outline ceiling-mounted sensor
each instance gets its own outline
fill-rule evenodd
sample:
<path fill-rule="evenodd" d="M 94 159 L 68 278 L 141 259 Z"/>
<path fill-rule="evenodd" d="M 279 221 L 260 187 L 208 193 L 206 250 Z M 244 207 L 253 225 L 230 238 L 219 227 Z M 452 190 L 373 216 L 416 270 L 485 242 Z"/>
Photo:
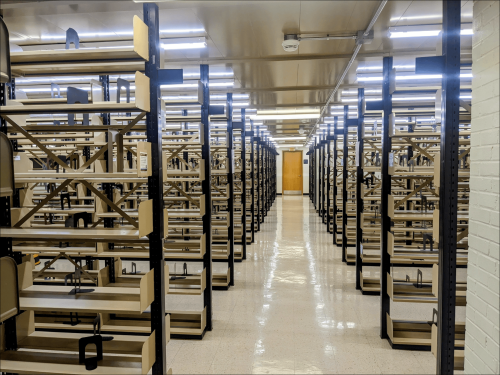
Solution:
<path fill-rule="evenodd" d="M 300 42 L 299 43 L 298 35 L 296 34 L 285 34 L 284 36 L 284 40 L 282 43 L 283 49 L 287 52 L 293 52 L 297 50 Z"/>

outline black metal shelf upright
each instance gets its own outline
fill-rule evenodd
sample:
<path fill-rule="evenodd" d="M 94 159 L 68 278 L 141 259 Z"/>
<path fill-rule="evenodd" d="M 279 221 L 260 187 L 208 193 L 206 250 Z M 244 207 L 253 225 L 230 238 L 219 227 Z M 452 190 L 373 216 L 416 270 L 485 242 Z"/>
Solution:
<path fill-rule="evenodd" d="M 160 87 L 163 82 L 159 73 L 161 56 L 159 34 L 159 10 L 157 4 L 147 3 L 143 5 L 144 21 L 148 27 L 149 60 L 145 64 L 145 70 L 150 82 L 150 110 L 146 115 L 147 141 L 151 143 L 152 161 L 152 174 L 148 179 L 148 198 L 153 200 L 153 231 L 149 236 L 149 247 L 150 269 L 154 269 L 154 300 L 151 306 L 151 331 L 155 333 L 155 355 L 156 359 L 152 370 L 153 374 L 164 374 L 168 372 L 166 357 L 165 295 L 165 265 L 163 247 L 163 242 L 165 237 L 164 230 L 163 174 L 162 157 L 162 129 L 160 125 L 161 112 L 160 99 Z"/>
<path fill-rule="evenodd" d="M 256 187 L 256 192 L 255 190 L 256 198 L 257 226 L 256 231 L 260 231 L 261 219 L 261 208 L 262 204 L 261 193 L 261 177 L 262 179 L 261 172 L 261 149 L 260 140 L 261 138 L 259 132 L 259 126 L 256 126 L 255 132 L 256 136 L 253 137 L 255 150 L 256 151 L 254 155 L 255 159 L 255 178 L 254 176 Z"/>
<path fill-rule="evenodd" d="M 354 223 L 352 223 L 353 212 L 355 216 L 355 210 L 352 210 L 353 202 L 353 195 L 355 200 L 355 193 L 353 194 L 352 188 L 356 183 L 350 183 L 349 178 L 355 174 L 351 172 L 350 164 L 353 164 L 353 155 L 349 155 L 349 149 L 351 148 L 348 143 L 354 140 L 349 138 L 349 128 L 356 127 L 358 126 L 358 119 L 348 119 L 348 106 L 344 105 L 344 111 L 343 136 L 343 160 L 342 164 L 343 168 L 342 173 L 343 177 L 342 182 L 342 202 L 343 206 L 342 211 L 342 261 L 350 265 L 353 265 L 355 261 L 355 255 L 348 254 L 348 247 L 355 247 L 355 238 L 351 238 L 351 234 L 349 230 L 353 226 L 355 231 L 355 217 L 354 219 Z"/>
<path fill-rule="evenodd" d="M 320 215 L 322 223 L 326 223 L 326 197 L 327 193 L 325 192 L 326 186 L 325 176 L 327 160 L 326 159 L 327 154 L 326 149 L 327 142 L 325 129 L 323 133 L 320 139 L 320 151 L 319 149 L 320 157 L 320 168 L 319 172 L 320 182 L 320 191 L 321 189 L 320 197 Z"/>
<path fill-rule="evenodd" d="M 255 212 L 256 208 L 255 199 L 255 156 L 254 127 L 253 120 L 250 120 L 250 128 L 249 137 L 250 143 L 249 141 L 250 149 L 250 162 L 251 186 L 250 192 L 251 196 L 251 204 L 250 208 L 251 214 L 251 243 L 255 243 L 255 234 L 256 230 L 255 219 Z"/>
<path fill-rule="evenodd" d="M 390 256 L 388 252 L 388 233 L 391 228 L 391 221 L 388 215 L 388 203 L 391 192 L 391 177 L 389 174 L 389 157 L 392 147 L 392 141 L 389 135 L 390 117 L 392 114 L 392 94 L 395 88 L 391 84 L 391 80 L 395 74 L 392 57 L 383 57 L 383 64 L 382 100 L 378 109 L 383 109 L 382 128 L 381 182 L 381 236 L 380 288 L 381 306 L 380 323 L 381 331 L 380 336 L 384 339 L 388 339 L 387 323 L 387 317 L 390 313 L 390 297 L 388 293 L 388 281 L 386 276 L 390 271 Z"/>
<path fill-rule="evenodd" d="M 358 88 L 358 107 L 357 130 L 357 134 L 356 153 L 355 157 L 356 161 L 356 235 L 356 253 L 355 257 L 356 275 L 356 289 L 361 289 L 362 261 L 363 232 L 362 228 L 361 215 L 363 208 L 362 183 L 364 179 L 362 166 L 363 162 L 363 137 L 364 115 L 364 105 L 365 101 L 364 92 L 364 88 Z"/>
<path fill-rule="evenodd" d="M 247 136 L 245 120 L 245 110 L 244 107 L 241 111 L 241 122 L 233 122 L 233 129 L 238 131 L 239 133 L 241 145 L 240 154 L 239 158 L 241 171 L 239 173 L 239 179 L 238 181 L 241 187 L 241 226 L 242 228 L 241 241 L 235 241 L 235 244 L 242 246 L 241 260 L 246 260 L 247 242 L 247 204 L 247 169 L 246 146 L 246 140 Z"/>
<path fill-rule="evenodd" d="M 337 235 L 338 231 L 337 216 L 338 209 L 337 202 L 337 192 L 338 188 L 337 183 L 338 173 L 337 164 L 338 154 L 337 150 L 338 132 L 338 118 L 336 115 L 334 118 L 332 141 L 333 139 L 333 153 L 332 162 L 333 166 L 332 179 L 332 226 L 333 240 L 333 244 L 337 245 Z"/>
<path fill-rule="evenodd" d="M 317 151 L 317 188 L 318 192 L 317 207 L 316 206 L 317 212 L 319 217 L 322 217 L 322 208 L 323 196 L 322 173 L 323 160 L 322 149 L 322 136 L 318 134 Z"/>
<path fill-rule="evenodd" d="M 314 182 L 313 184 L 314 177 L 313 170 L 313 147 L 311 144 L 307 153 L 308 159 L 309 178 L 309 182 L 308 186 L 309 192 L 308 192 L 311 203 L 313 203 L 314 196 L 313 191 Z"/>
<path fill-rule="evenodd" d="M 209 120 L 210 104 L 209 77 L 209 66 L 203 63 L 200 67 L 200 80 L 203 87 L 203 103 L 201 107 L 201 125 L 203 128 L 203 134 L 202 157 L 205 161 L 204 166 L 204 179 L 201 184 L 202 188 L 202 193 L 205 197 L 205 214 L 202 219 L 203 225 L 203 233 L 205 234 L 206 250 L 203 256 L 203 266 L 206 272 L 206 285 L 203 294 L 203 303 L 206 310 L 206 330 L 211 331 L 213 326 L 212 323 L 212 251 L 211 247 L 212 241 L 211 212 L 212 212 L 211 183 L 211 162 L 210 139 L 210 124 Z"/>
<path fill-rule="evenodd" d="M 16 315 L 3 321 L 5 336 L 5 349 L 10 350 L 17 350 L 17 338 Z M 0 227 L 11 227 L 11 196 L 2 196 L 0 199 Z M 13 253 L 12 237 L 0 237 L 0 257 L 9 257 L 14 259 L 18 265 L 21 263 L 20 253 Z M 11 85 L 10 87 L 5 83 L 0 83 L 0 106 L 5 106 L 7 103 L 7 97 L 12 100 L 15 96 L 15 91 Z M 6 135 L 7 135 L 7 121 L 2 117 L 0 117 L 0 131 Z M 13 78 L 11 82 L 16 82 Z"/>
<path fill-rule="evenodd" d="M 312 174 L 310 177 L 312 181 L 312 202 L 314 206 L 315 209 L 317 209 L 317 200 L 316 187 L 317 183 L 316 168 L 316 159 L 317 141 L 315 136 L 314 138 L 314 143 L 312 146 L 312 153 L 311 151 L 312 159 L 311 167 L 312 169 Z"/>
<path fill-rule="evenodd" d="M 331 209 L 332 197 L 332 155 L 331 150 L 332 142 L 333 138 L 331 134 L 331 125 L 332 124 L 328 123 L 327 127 L 326 142 L 327 152 L 326 159 L 327 161 L 326 168 L 326 218 L 327 232 L 332 233 L 331 227 L 332 215 Z"/>
<path fill-rule="evenodd" d="M 261 132 L 262 153 L 261 154 L 262 176 L 262 198 L 263 202 L 262 207 L 262 217 L 263 223 L 268 211 L 268 156 L 267 137 Z"/>
<path fill-rule="evenodd" d="M 453 374 L 455 366 L 455 326 L 457 282 L 456 278 L 457 258 L 457 236 L 458 186 L 458 175 L 460 159 L 459 146 L 460 96 L 461 2 L 443 0 L 442 5 L 443 26 L 442 39 L 442 56 L 425 57 L 416 59 L 416 74 L 442 74 L 441 111 L 441 118 L 436 120 L 441 121 L 440 164 L 440 176 L 434 177 L 440 179 L 439 186 L 439 239 L 433 239 L 438 241 L 438 267 L 439 271 L 438 286 L 437 339 L 436 358 L 437 356 L 436 372 L 440 374 Z"/>
<path fill-rule="evenodd" d="M 260 162 L 261 170 L 261 197 L 262 201 L 261 208 L 261 219 L 263 224 L 267 213 L 267 155 L 267 150 L 266 146 L 265 137 L 261 129 L 260 139 L 261 147 L 261 152 L 260 156 L 261 158 Z"/>
<path fill-rule="evenodd" d="M 229 285 L 234 287 L 234 208 L 234 161 L 233 138 L 233 102 L 232 93 L 227 93 L 227 104 L 226 108 L 227 112 L 227 134 L 226 138 L 227 156 L 227 183 L 229 191 L 227 208 L 229 216 L 228 239 L 230 246 L 230 250 L 228 256 L 228 264 L 230 275 Z"/>

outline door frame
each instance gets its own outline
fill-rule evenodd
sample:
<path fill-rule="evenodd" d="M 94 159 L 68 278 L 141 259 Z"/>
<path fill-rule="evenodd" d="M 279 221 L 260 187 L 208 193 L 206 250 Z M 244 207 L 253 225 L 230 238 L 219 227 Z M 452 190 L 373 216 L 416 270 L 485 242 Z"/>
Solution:
<path fill-rule="evenodd" d="M 297 150 L 293 151 L 287 150 L 283 150 L 282 153 L 283 153 L 282 158 L 282 195 L 286 195 L 284 194 L 285 188 L 284 190 L 285 161 L 285 152 L 291 152 L 289 153 L 296 152 L 300 152 L 301 156 L 300 158 L 301 174 L 301 188 L 300 190 L 303 196 L 304 192 L 303 181 L 303 150 Z"/>

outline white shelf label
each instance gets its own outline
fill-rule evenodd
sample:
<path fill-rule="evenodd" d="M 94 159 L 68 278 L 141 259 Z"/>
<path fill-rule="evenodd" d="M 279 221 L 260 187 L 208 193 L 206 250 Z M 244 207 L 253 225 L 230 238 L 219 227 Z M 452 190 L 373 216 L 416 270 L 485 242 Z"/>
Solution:
<path fill-rule="evenodd" d="M 394 153 L 389 153 L 389 167 L 393 167 L 394 165 Z"/>
<path fill-rule="evenodd" d="M 147 154 L 146 154 L 141 153 L 140 158 L 140 170 L 143 171 L 147 171 L 148 169 L 148 158 Z"/>
<path fill-rule="evenodd" d="M 357 141 L 355 147 L 355 159 L 356 167 L 359 167 L 359 161 L 360 157 L 359 153 L 360 143 L 361 142 Z"/>

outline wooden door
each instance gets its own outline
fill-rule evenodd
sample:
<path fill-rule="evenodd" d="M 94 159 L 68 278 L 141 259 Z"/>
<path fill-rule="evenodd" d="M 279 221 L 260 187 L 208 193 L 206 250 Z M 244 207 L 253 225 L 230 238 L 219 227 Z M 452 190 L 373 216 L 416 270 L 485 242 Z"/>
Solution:
<path fill-rule="evenodd" d="M 283 169 L 282 186 L 283 194 L 295 194 L 302 195 L 303 191 L 303 176 L 302 161 L 302 151 L 283 151 Z"/>

